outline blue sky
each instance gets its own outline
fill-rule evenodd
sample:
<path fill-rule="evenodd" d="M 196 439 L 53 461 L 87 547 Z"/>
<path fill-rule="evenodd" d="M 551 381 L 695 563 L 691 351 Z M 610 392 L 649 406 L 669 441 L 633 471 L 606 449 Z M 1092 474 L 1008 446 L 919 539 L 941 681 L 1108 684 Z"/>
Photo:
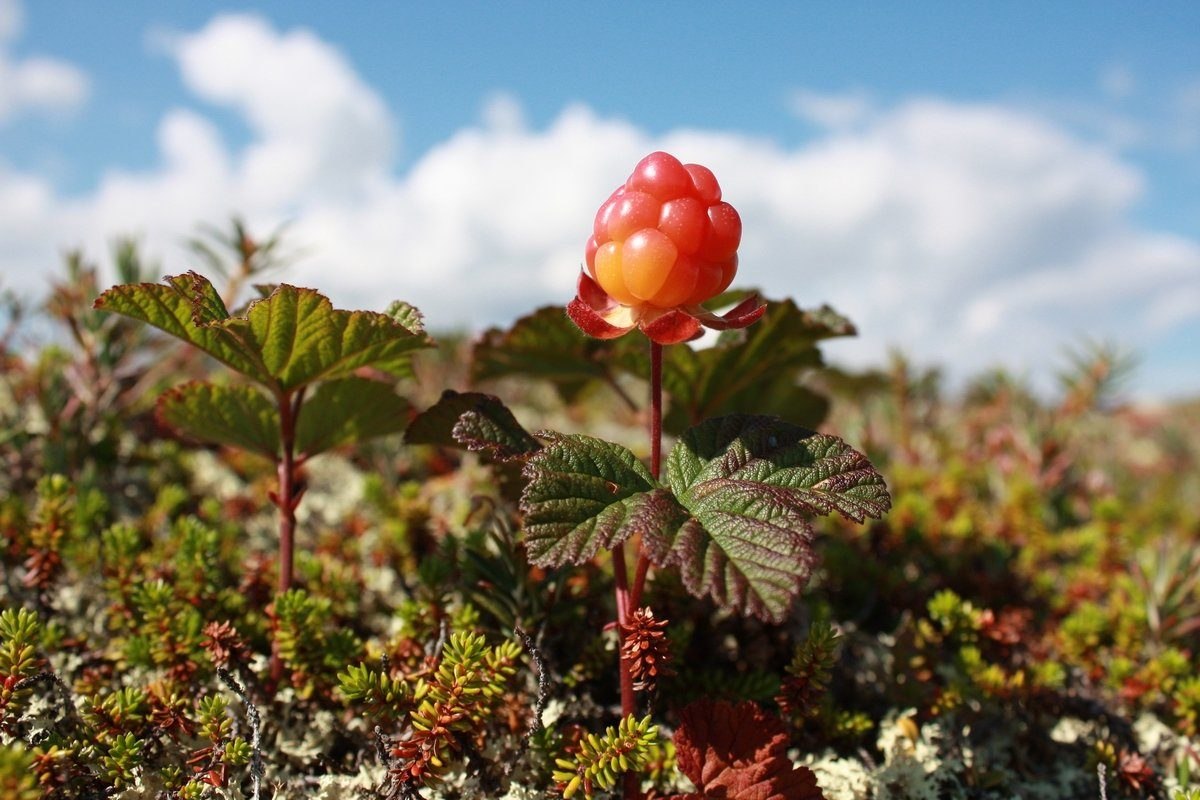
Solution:
<path fill-rule="evenodd" d="M 286 220 L 306 255 L 283 279 L 317 286 L 345 305 L 381 306 L 392 296 L 417 302 L 434 326 L 500 324 L 539 304 L 567 300 L 594 210 L 645 151 L 662 148 L 712 167 L 747 224 L 740 280 L 809 305 L 830 302 L 860 324 L 859 339 L 830 346 L 832 356 L 854 366 L 876 363 L 895 345 L 959 378 L 998 363 L 1048 386 L 1066 348 L 1088 337 L 1118 341 L 1141 355 L 1135 390 L 1150 397 L 1200 393 L 1200 3 L 388 3 L 0 2 L 0 272 L 5 286 L 36 294 L 66 246 L 83 246 L 101 263 L 113 234 L 137 233 L 169 272 L 189 266 L 178 243 L 196 227 L 240 212 L 265 231 Z"/>

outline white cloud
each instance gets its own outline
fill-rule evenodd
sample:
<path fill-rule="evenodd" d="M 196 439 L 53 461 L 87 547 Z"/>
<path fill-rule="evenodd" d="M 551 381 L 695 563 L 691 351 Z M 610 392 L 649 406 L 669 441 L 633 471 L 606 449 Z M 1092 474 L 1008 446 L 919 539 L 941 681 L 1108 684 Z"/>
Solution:
<path fill-rule="evenodd" d="M 793 93 L 791 100 L 792 110 L 802 119 L 823 128 L 838 130 L 852 127 L 866 120 L 873 110 L 873 105 L 868 95 L 862 91 L 839 94 L 831 94 L 819 93 L 807 90 L 799 90 Z"/>
<path fill-rule="evenodd" d="M 20 35 L 23 27 L 23 12 L 18 0 L 0 0 L 0 125 L 26 111 L 64 112 L 77 108 L 86 100 L 89 89 L 88 77 L 74 65 L 58 60 L 44 57 L 14 58 L 7 46 Z"/>
<path fill-rule="evenodd" d="M 170 50 L 196 96 L 242 113 L 253 135 L 249 145 L 233 151 L 213 123 L 195 111 L 173 110 L 159 123 L 160 164 L 144 173 L 112 172 L 92 194 L 65 200 L 36 177 L 0 168 L 0 259 L 8 284 L 35 288 L 62 246 L 80 244 L 99 254 L 112 234 L 139 231 L 170 272 L 191 267 L 178 244 L 196 225 L 239 212 L 264 231 L 289 218 L 294 246 L 309 254 L 283 278 L 325 290 L 342 306 L 381 308 L 393 297 L 416 302 L 435 328 L 503 323 L 542 304 L 569 300 L 595 209 L 644 154 L 658 147 L 712 167 L 745 220 L 741 281 L 810 306 L 828 301 L 859 324 L 861 338 L 829 344 L 836 357 L 860 365 L 879 361 L 892 345 L 961 376 L 997 362 L 1049 378 L 1060 346 L 1083 334 L 1139 346 L 1197 322 L 1200 243 L 1139 228 L 1129 214 L 1144 190 L 1142 175 L 1106 148 L 1087 143 L 1027 109 L 917 98 L 889 108 L 825 113 L 828 130 L 811 144 L 791 148 L 730 132 L 680 130 L 658 138 L 625 121 L 603 118 L 583 104 L 566 108 L 544 129 L 530 128 L 515 97 L 489 97 L 479 125 L 461 130 L 426 153 L 399 177 L 390 168 L 398 130 L 382 101 L 335 49 L 306 31 L 279 32 L 255 16 L 222 16 L 195 34 L 174 37 Z"/>
<path fill-rule="evenodd" d="M 303 28 L 279 34 L 262 18 L 250 15 L 218 16 L 198 33 L 176 38 L 173 49 L 185 83 L 199 98 L 240 111 L 256 136 L 256 142 L 240 156 L 245 194 L 264 204 L 289 204 L 308 197 L 312 191 L 351 193 L 367 182 L 381 178 L 391 166 L 396 133 L 394 124 L 378 95 L 364 84 L 340 52 Z"/>
<path fill-rule="evenodd" d="M 496 93 L 485 102 L 482 115 L 482 119 L 486 127 L 495 131 L 504 131 L 512 133 L 523 133 L 527 127 L 523 109 L 518 98 L 509 93 Z"/>

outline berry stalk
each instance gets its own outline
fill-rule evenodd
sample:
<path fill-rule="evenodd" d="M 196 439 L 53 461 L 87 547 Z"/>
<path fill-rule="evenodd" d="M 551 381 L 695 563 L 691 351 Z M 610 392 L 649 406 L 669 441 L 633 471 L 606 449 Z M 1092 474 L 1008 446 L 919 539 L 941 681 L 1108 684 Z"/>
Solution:
<path fill-rule="evenodd" d="M 613 558 L 618 620 L 618 634 L 620 638 L 619 659 L 620 688 L 623 718 L 635 714 L 636 698 L 631 663 L 624 655 L 624 633 L 629 623 L 632 609 L 640 608 L 642 595 L 649 568 L 649 560 L 639 544 L 637 565 L 633 585 L 629 586 L 623 543 L 613 548 Z M 650 379 L 650 411 L 649 430 L 651 449 L 651 471 L 655 479 L 659 478 L 661 471 L 662 421 L 662 344 L 650 341 L 651 370 Z M 623 781 L 623 795 L 626 800 L 640 800 L 640 788 L 637 773 L 630 771 L 625 773 Z"/>

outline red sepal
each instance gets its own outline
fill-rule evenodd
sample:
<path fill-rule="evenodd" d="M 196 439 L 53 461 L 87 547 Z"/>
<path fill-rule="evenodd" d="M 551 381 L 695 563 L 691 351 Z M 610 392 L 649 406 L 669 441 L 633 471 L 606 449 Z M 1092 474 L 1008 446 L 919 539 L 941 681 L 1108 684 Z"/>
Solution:
<path fill-rule="evenodd" d="M 700 307 L 694 307 L 690 310 L 698 320 L 706 327 L 718 330 L 748 327 L 762 317 L 766 309 L 766 303 L 756 294 L 752 294 L 733 308 L 720 316 Z"/>
<path fill-rule="evenodd" d="M 624 328 L 613 325 L 605 320 L 589 305 L 578 296 L 567 305 L 567 314 L 576 325 L 587 335 L 600 339 L 609 339 L 616 338 L 628 332 L 632 328 Z"/>
<path fill-rule="evenodd" d="M 601 288 L 588 272 L 581 270 L 577 283 L 577 298 L 581 300 L 595 310 L 606 310 L 616 305 L 616 301 Z"/>
<path fill-rule="evenodd" d="M 567 306 L 568 317 L 587 335 L 600 339 L 610 339 L 618 337 L 637 327 L 654 342 L 665 345 L 692 340 L 701 336 L 704 327 L 720 330 L 746 327 L 755 322 L 765 314 L 766 304 L 757 294 L 751 295 L 723 315 L 718 315 L 698 305 L 662 311 L 645 306 L 624 306 L 608 295 L 586 271 L 581 271 L 577 283 L 577 295 Z"/>
<path fill-rule="evenodd" d="M 700 321 L 688 313 L 678 309 L 673 309 L 645 324 L 639 325 L 643 333 L 654 342 L 661 345 L 675 344 L 697 338 L 702 334 L 702 327 Z"/>

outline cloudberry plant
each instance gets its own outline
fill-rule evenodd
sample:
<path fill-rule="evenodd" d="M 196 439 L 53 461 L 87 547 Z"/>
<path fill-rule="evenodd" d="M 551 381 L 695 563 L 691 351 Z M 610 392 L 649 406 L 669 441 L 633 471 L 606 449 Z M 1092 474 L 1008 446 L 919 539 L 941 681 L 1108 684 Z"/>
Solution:
<path fill-rule="evenodd" d="M 696 338 L 704 325 L 720 329 L 748 327 L 763 316 L 766 308 L 754 294 L 720 318 L 698 305 L 726 290 L 736 274 L 742 223 L 710 170 L 656 151 L 640 161 L 630 178 L 599 208 L 586 250 L 588 271 L 580 276 L 578 296 L 568 305 L 568 315 L 585 333 L 602 339 L 616 337 L 638 326 L 650 340 L 650 472 L 630 453 L 610 450 L 607 444 L 582 437 L 552 437 L 548 446 L 530 457 L 525 471 L 530 480 L 522 499 L 531 559 L 546 566 L 590 558 L 600 546 L 611 548 L 616 589 L 617 624 L 622 636 L 620 664 L 622 712 L 633 713 L 638 646 L 628 646 L 633 610 L 638 609 L 649 567 L 679 567 L 686 589 L 750 614 L 781 622 L 811 569 L 809 514 L 838 512 L 856 521 L 882 515 L 891 503 L 881 478 L 865 458 L 839 441 L 765 417 L 729 417 L 706 421 L 684 433 L 667 460 L 667 486 L 660 488 L 662 461 L 662 346 Z M 563 513 L 563 476 L 575 474 L 581 478 L 572 495 L 585 503 L 573 513 Z M 632 582 L 627 571 L 624 541 L 637 533 L 637 560 Z M 627 799 L 640 795 L 632 772 L 623 787 Z M 751 484 L 773 499 L 768 503 L 754 502 Z M 763 549 L 753 556 L 742 544 L 748 540 Z"/>
<path fill-rule="evenodd" d="M 449 393 L 410 424 L 410 441 L 459 444 L 499 462 L 523 463 L 520 506 L 526 554 L 535 567 L 550 569 L 587 564 L 605 550 L 610 554 L 619 644 L 618 670 L 622 718 L 633 718 L 638 696 L 661 674 L 670 645 L 664 639 L 666 623 L 641 601 L 651 569 L 676 569 L 684 589 L 729 611 L 781 624 L 805 585 L 814 563 L 812 515 L 837 514 L 858 522 L 884 514 L 891 502 L 882 478 L 866 458 L 835 437 L 814 432 L 775 416 L 739 412 L 705 418 L 705 408 L 724 408 L 722 397 L 751 401 L 760 382 L 790 382 L 798 361 L 787 340 L 815 341 L 814 330 L 844 330 L 833 314 L 807 318 L 787 303 L 774 318 L 753 293 L 721 317 L 701 305 L 726 289 L 736 273 L 740 220 L 709 170 L 656 152 L 644 159 L 597 213 L 576 295 L 566 314 L 585 334 L 603 341 L 639 329 L 649 338 L 649 466 L 628 448 L 592 436 L 544 431 L 532 437 L 497 398 L 477 393 Z M 565 396 L 578 391 L 581 380 L 600 377 L 628 400 L 610 371 L 596 363 L 613 350 L 579 340 L 542 314 L 507 339 L 487 335 L 480 350 L 485 361 L 477 376 L 523 374 L 512 365 L 552 360 L 552 370 Z M 687 410 L 674 447 L 663 459 L 663 347 L 696 338 L 705 326 L 722 330 L 744 328 L 763 318 L 772 320 L 765 335 L 746 351 L 723 350 L 706 364 L 680 357 L 673 397 Z M 638 775 L 629 770 L 622 791 L 627 800 L 640 798 Z M 707 395 L 689 406 L 688 389 L 702 378 Z M 756 381 L 730 384 L 730 374 L 754 374 Z M 540 334 L 554 338 L 548 350 L 529 341 Z M 778 361 L 765 354 L 774 348 L 788 352 Z"/>
<path fill-rule="evenodd" d="M 262 455 L 276 463 L 277 489 L 269 494 L 279 517 L 278 591 L 285 594 L 294 584 L 296 511 L 306 490 L 303 469 L 308 460 L 332 448 L 404 430 L 407 404 L 384 377 L 400 378 L 410 376 L 412 352 L 430 346 L 419 311 L 405 303 L 393 303 L 386 314 L 337 310 L 327 298 L 313 290 L 280 284 L 239 312 L 231 313 L 210 280 L 194 272 L 167 278 L 166 284 L 130 284 L 113 287 L 95 300 L 94 308 L 145 322 L 201 350 L 250 382 L 230 385 L 196 380 L 175 388 L 160 397 L 157 409 L 159 419 L 185 435 Z M 272 666 L 273 679 L 280 680 L 284 668 L 277 653 Z"/>

